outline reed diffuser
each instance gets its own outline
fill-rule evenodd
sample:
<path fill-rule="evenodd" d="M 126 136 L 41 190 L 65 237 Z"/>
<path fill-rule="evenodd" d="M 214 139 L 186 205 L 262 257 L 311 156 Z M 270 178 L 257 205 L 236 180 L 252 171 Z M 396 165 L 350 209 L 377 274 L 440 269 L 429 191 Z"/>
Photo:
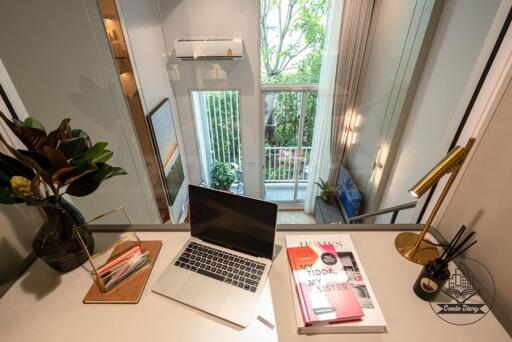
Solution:
<path fill-rule="evenodd" d="M 473 236 L 474 232 L 469 233 L 459 244 L 459 241 L 467 227 L 463 225 L 447 246 L 442 255 L 434 260 L 429 262 L 424 266 L 413 287 L 413 289 L 416 295 L 423 300 L 428 301 L 434 300 L 437 296 L 450 276 L 450 272 L 447 266 L 450 262 L 464 253 L 477 242 L 476 240 L 464 247 Z"/>

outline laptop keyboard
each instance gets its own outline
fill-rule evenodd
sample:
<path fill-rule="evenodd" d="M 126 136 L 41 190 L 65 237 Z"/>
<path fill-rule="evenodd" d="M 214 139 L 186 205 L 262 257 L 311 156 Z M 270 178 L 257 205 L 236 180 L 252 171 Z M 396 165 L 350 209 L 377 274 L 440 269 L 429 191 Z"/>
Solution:
<path fill-rule="evenodd" d="M 175 263 L 176 266 L 192 271 L 243 289 L 248 291 L 255 292 L 261 279 L 265 266 L 263 263 L 248 259 L 194 242 L 190 242 L 184 251 Z"/>

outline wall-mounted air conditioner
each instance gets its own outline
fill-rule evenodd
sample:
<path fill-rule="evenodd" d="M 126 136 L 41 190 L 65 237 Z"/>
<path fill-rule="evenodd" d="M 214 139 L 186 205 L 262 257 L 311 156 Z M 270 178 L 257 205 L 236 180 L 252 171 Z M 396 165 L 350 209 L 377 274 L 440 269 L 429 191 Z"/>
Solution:
<path fill-rule="evenodd" d="M 243 43 L 242 39 L 224 38 L 182 38 L 175 41 L 175 50 L 177 58 L 184 60 L 217 59 L 243 59 Z"/>

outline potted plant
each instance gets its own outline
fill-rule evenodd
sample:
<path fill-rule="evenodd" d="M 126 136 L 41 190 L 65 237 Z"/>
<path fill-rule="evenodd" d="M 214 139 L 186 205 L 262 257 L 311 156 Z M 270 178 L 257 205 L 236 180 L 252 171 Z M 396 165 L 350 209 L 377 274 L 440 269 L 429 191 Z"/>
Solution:
<path fill-rule="evenodd" d="M 229 191 L 230 188 L 235 179 L 235 171 L 229 164 L 221 162 L 216 161 L 212 163 L 210 169 L 211 187 L 214 189 Z"/>
<path fill-rule="evenodd" d="M 31 116 L 23 121 L 15 120 L 11 121 L 0 110 L 0 117 L 25 146 L 27 149 L 16 149 L 8 144 L 0 133 L 0 142 L 8 150 L 11 155 L 0 153 L 0 204 L 14 204 L 25 203 L 30 206 L 38 206 L 45 212 L 45 222 L 35 236 L 32 247 L 36 255 L 54 269 L 63 272 L 70 271 L 87 261 L 87 257 L 74 233 L 79 233 L 91 254 L 94 249 L 94 241 L 84 218 L 79 211 L 62 197 L 65 194 L 80 197 L 88 195 L 95 191 L 103 181 L 114 176 L 127 174 L 122 168 L 110 166 L 107 162 L 113 155 L 112 151 L 106 149 L 107 143 L 99 142 L 93 145 L 88 135 L 80 129 L 72 129 L 69 125 L 70 119 L 64 119 L 56 130 L 47 133 L 43 125 Z"/>
<path fill-rule="evenodd" d="M 335 189 L 328 184 L 327 182 L 320 178 L 319 181 L 314 183 L 320 188 L 321 192 L 321 198 L 324 202 L 328 202 L 335 194 Z"/>

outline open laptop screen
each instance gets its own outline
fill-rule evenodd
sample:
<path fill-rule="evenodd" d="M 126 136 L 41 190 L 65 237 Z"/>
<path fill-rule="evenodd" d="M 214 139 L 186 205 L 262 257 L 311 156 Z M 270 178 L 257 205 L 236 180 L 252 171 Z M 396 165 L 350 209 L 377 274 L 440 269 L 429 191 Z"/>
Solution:
<path fill-rule="evenodd" d="M 192 236 L 200 239 L 255 256 L 272 259 L 275 233 L 275 228 L 277 213 L 277 205 L 272 203 L 240 196 L 220 191 L 197 186 L 189 185 L 190 220 Z"/>

